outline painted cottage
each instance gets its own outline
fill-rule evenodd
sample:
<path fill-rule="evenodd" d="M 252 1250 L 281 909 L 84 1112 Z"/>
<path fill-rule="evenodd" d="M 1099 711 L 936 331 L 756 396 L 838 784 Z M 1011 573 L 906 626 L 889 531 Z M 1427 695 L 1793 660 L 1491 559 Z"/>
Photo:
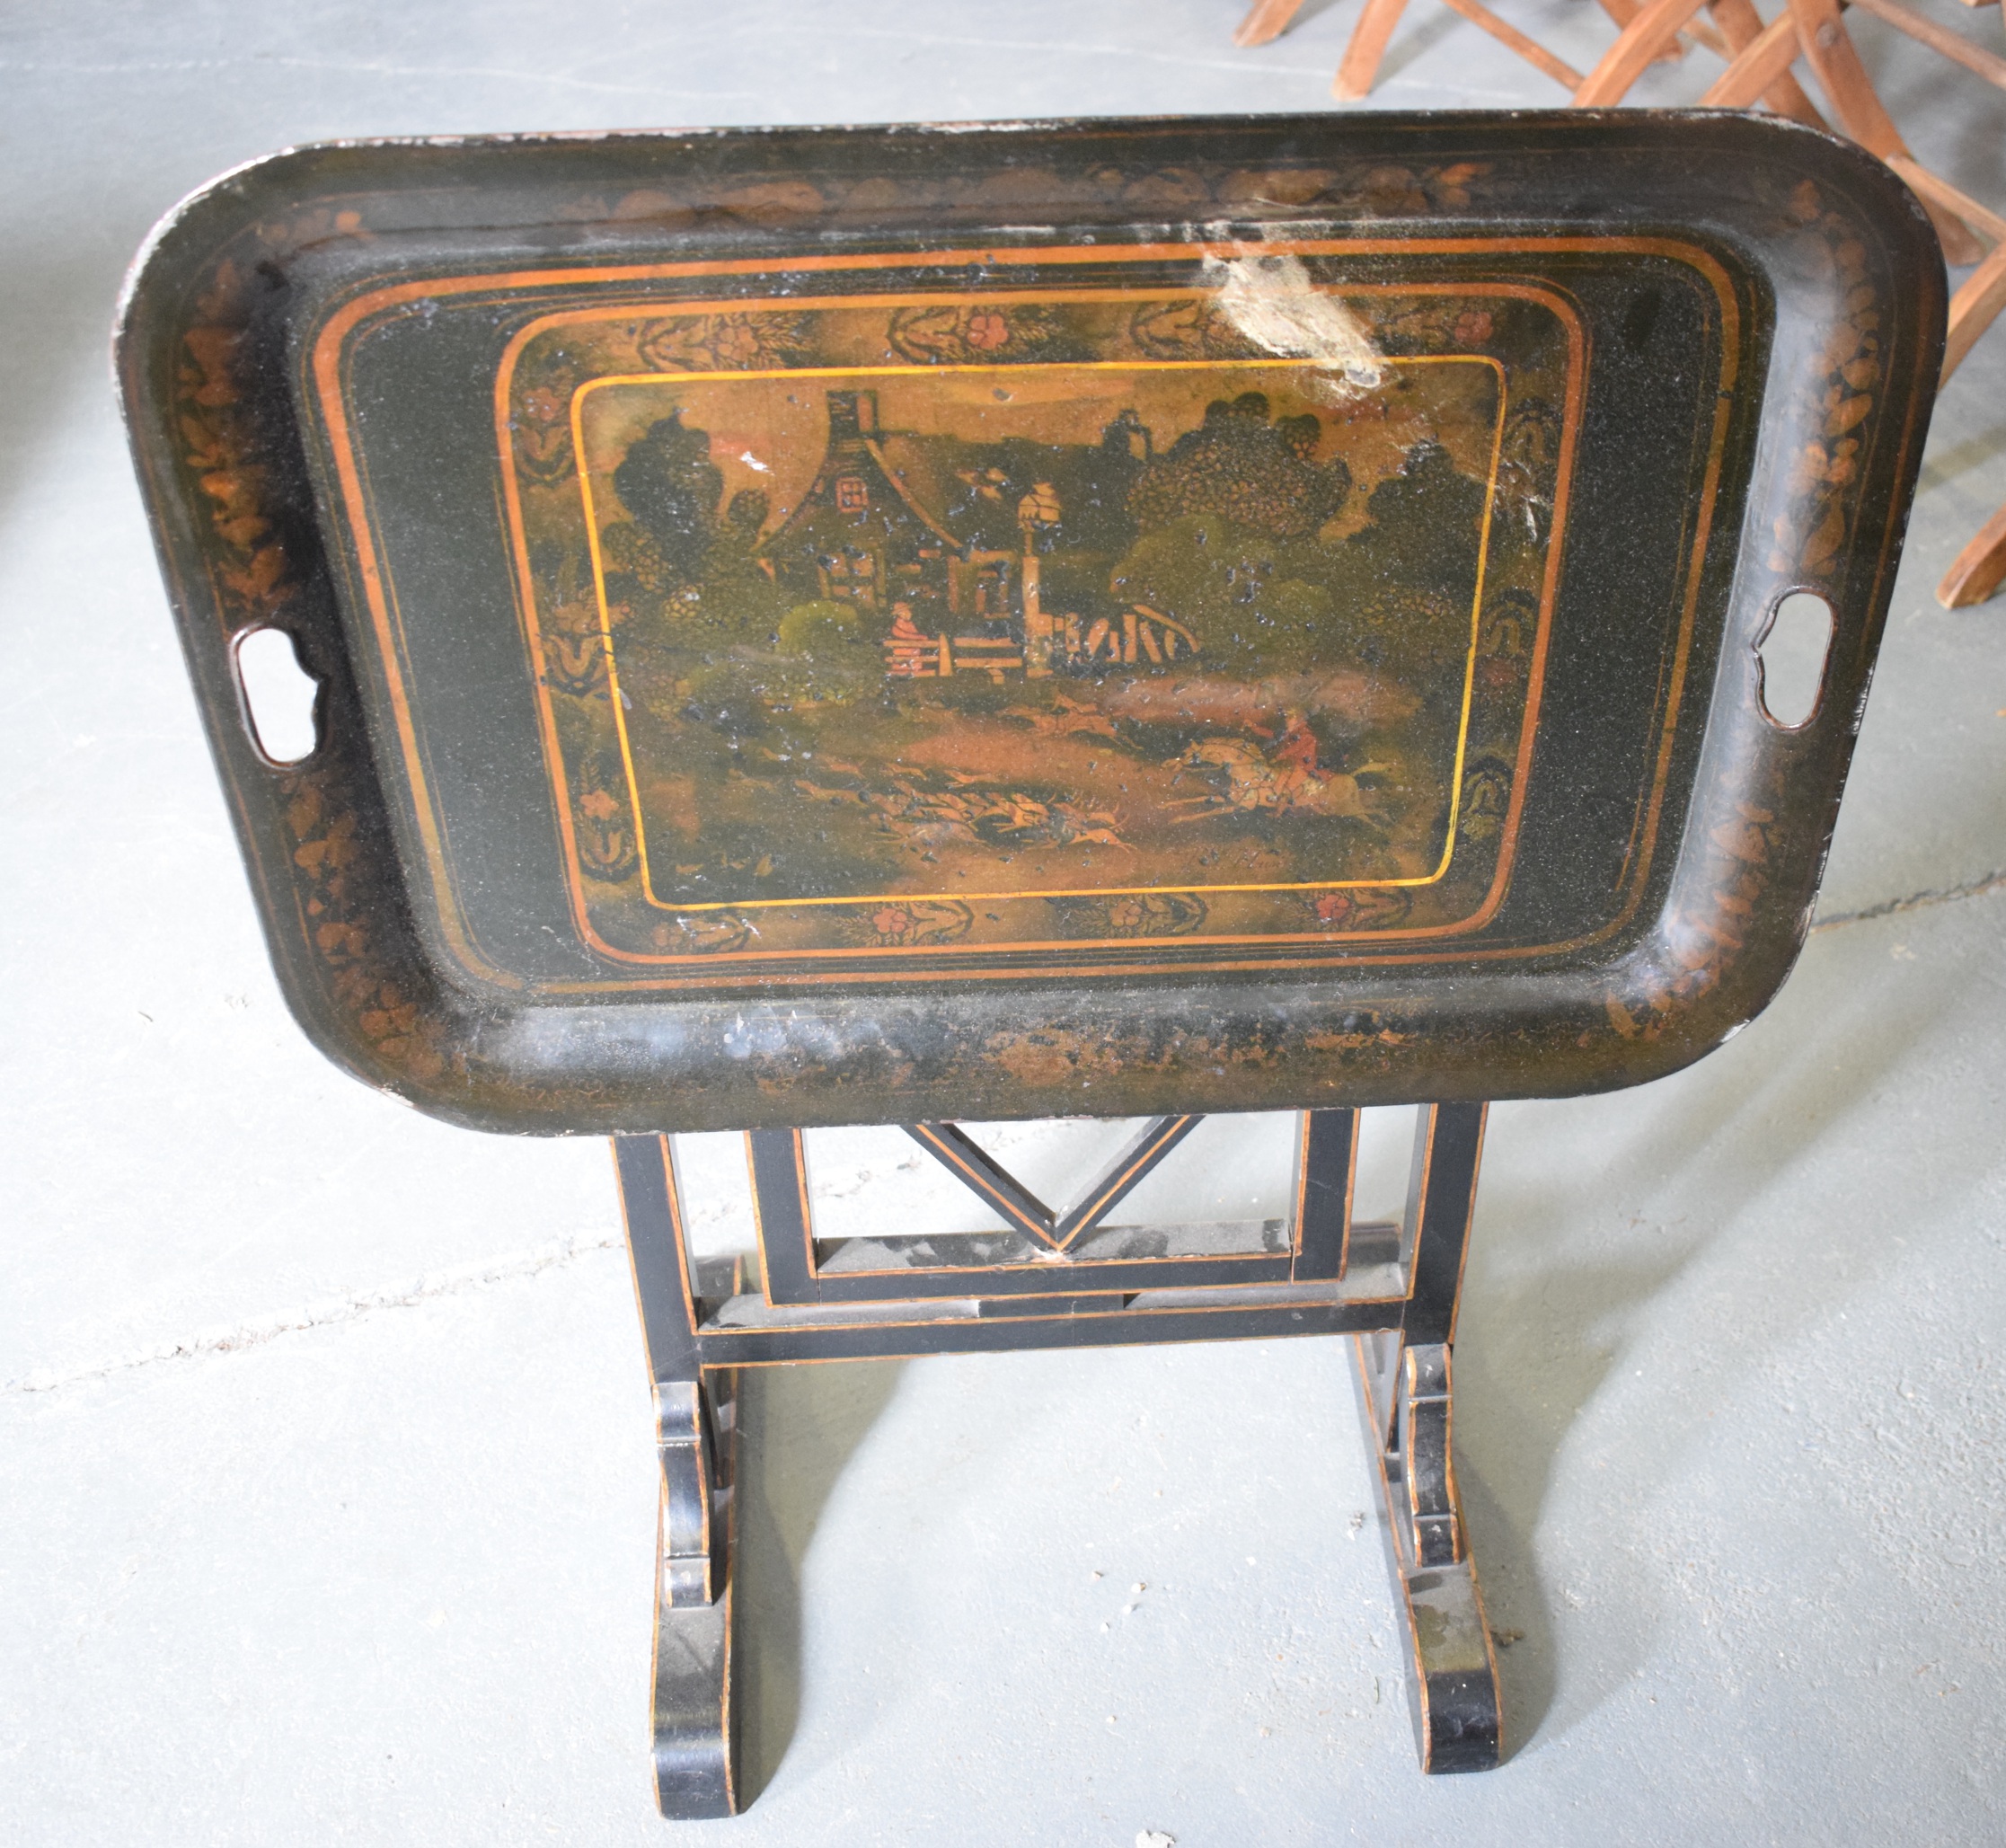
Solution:
<path fill-rule="evenodd" d="M 1189 631 L 1154 612 L 1127 612 L 1111 624 L 1046 606 L 1041 555 L 1065 517 L 1058 491 L 1048 480 L 1016 485 L 985 445 L 881 429 L 872 391 L 829 391 L 828 438 L 817 474 L 796 507 L 760 546 L 760 555 L 781 587 L 796 598 L 849 602 L 879 617 L 888 672 L 898 677 L 931 677 L 970 671 L 1039 677 L 1106 650 L 1109 660 L 1136 660 L 1138 639 L 1151 659 L 1197 650 Z"/>

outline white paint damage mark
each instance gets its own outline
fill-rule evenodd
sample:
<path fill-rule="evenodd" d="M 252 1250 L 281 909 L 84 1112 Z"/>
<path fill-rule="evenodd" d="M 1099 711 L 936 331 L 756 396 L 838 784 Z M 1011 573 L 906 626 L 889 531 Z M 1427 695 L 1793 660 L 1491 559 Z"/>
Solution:
<path fill-rule="evenodd" d="M 1385 380 L 1386 364 L 1358 318 L 1335 296 L 1316 287 L 1300 258 L 1286 253 L 1254 252 L 1227 259 L 1207 253 L 1201 272 L 1206 282 L 1218 290 L 1217 309 L 1242 336 L 1261 349 L 1280 357 L 1314 359 L 1339 375 L 1354 392 L 1376 388 Z"/>
<path fill-rule="evenodd" d="M 770 465 L 760 461 L 749 449 L 743 452 L 738 460 L 758 473 L 771 473 Z"/>
<path fill-rule="evenodd" d="M 1135 1839 L 1135 1848 L 1176 1848 L 1175 1837 L 1166 1832 L 1145 1829 L 1138 1832 Z"/>

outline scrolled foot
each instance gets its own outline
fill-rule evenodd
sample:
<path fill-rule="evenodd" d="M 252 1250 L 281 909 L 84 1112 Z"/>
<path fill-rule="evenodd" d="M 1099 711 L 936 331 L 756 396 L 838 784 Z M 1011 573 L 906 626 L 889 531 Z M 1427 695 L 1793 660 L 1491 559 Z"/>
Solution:
<path fill-rule="evenodd" d="M 729 1817 L 737 1809 L 731 1674 L 732 1639 L 731 1499 L 734 1410 L 727 1377 L 712 1374 L 703 1381 L 658 1381 L 657 1402 L 662 1477 L 658 1540 L 652 1723 L 658 1806 L 672 1821 Z"/>
<path fill-rule="evenodd" d="M 1495 1657 L 1457 1499 L 1452 1456 L 1450 1349 L 1445 1345 L 1410 1345 L 1401 1354 L 1390 1377 L 1374 1378 L 1370 1353 L 1362 1339 L 1357 1346 L 1360 1402 L 1378 1464 L 1383 1529 L 1407 1643 L 1409 1702 L 1421 1770 L 1432 1774 L 1489 1770 L 1500 1762 L 1501 1738 Z"/>

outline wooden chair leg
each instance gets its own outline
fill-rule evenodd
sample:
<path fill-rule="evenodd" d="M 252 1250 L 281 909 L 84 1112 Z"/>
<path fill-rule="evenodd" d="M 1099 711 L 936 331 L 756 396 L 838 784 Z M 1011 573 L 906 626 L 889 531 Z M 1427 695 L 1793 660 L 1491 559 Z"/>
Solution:
<path fill-rule="evenodd" d="M 1731 53 L 1730 63 L 1756 44 L 1764 31 L 1763 23 L 1750 0 L 1710 0 L 1710 10 Z M 1759 93 L 1773 112 L 1825 131 L 1829 125 L 1792 74 L 1787 68 Z"/>
<path fill-rule="evenodd" d="M 1936 589 L 1937 600 L 1946 608 L 1966 607 L 1988 600 L 2006 580 L 2006 505 L 2001 508 L 1958 555 Z"/>
<path fill-rule="evenodd" d="M 1870 152 L 1885 159 L 1913 156 L 1875 91 L 1841 20 L 1838 0 L 1789 0 L 1789 13 L 1796 22 L 1798 40 L 1843 130 Z M 1955 268 L 1980 261 L 1985 248 L 1965 223 L 1948 208 L 1925 196 L 1922 201 L 1939 234 L 1947 261 Z"/>
<path fill-rule="evenodd" d="M 1948 380 L 1968 354 L 1975 341 L 2006 305 L 2006 243 L 2000 243 L 1958 289 L 1951 299 L 1945 356 L 1940 381 Z M 1959 553 L 1936 588 L 1937 600 L 1946 608 L 1966 607 L 1990 599 L 2006 580 L 2006 506 L 2002 507 Z"/>
<path fill-rule="evenodd" d="M 1940 385 L 1953 375 L 1981 335 L 2006 306 L 2006 242 L 2002 242 L 1954 294 L 1949 304 L 1947 340 Z"/>
<path fill-rule="evenodd" d="M 1698 6 L 1660 0 L 1643 8 L 1632 7 L 1619 39 L 1577 88 L 1572 101 L 1578 107 L 1609 107 L 1620 102 L 1650 64 L 1677 55 L 1682 33 L 1699 32 Z M 1780 74 L 1749 89 L 1746 99 L 1733 105 L 1744 107 L 1759 94 L 1778 113 L 1824 129 L 1825 121 L 1786 68 L 1795 51 L 1795 26 L 1788 24 L 1764 51 Z M 1703 0 L 1719 31 L 1704 33 L 1710 46 L 1729 60 L 1731 75 L 1740 70 L 1739 59 L 1763 39 L 1763 26 L 1750 0 Z"/>
<path fill-rule="evenodd" d="M 1949 61 L 1959 64 L 2000 88 L 2006 91 L 2006 60 L 1924 18 L 1896 0 L 1849 0 L 1852 4 L 1871 13 L 1898 31 L 1927 46 Z M 1984 0 L 1984 4 L 1997 5 L 1999 0 Z"/>
<path fill-rule="evenodd" d="M 1353 33 L 1333 83 L 1333 94 L 1343 100 L 1360 100 L 1369 93 L 1391 36 L 1403 11 L 1407 0 L 1368 0 Z"/>
<path fill-rule="evenodd" d="M 1667 45 L 1675 42 L 1679 31 L 1700 8 L 1702 0 L 1651 0 L 1636 16 L 1573 93 L 1572 102 L 1577 107 L 1608 107 L 1617 103 Z"/>
<path fill-rule="evenodd" d="M 1582 75 L 1495 13 L 1480 0 L 1443 0 L 1445 4 L 1572 93 L 1583 81 Z"/>
<path fill-rule="evenodd" d="M 1303 0 L 1255 0 L 1253 4 L 1234 34 L 1234 44 L 1242 47 L 1253 47 L 1269 42 L 1286 30 L 1303 4 Z"/>
<path fill-rule="evenodd" d="M 1798 54 L 1797 26 L 1793 16 L 1785 10 L 1738 53 L 1727 70 L 1698 100 L 1701 106 L 1745 110 L 1769 94 L 1772 88 L 1789 75 L 1789 67 Z"/>
<path fill-rule="evenodd" d="M 1630 25 L 1642 10 L 1637 0 L 1600 0 L 1600 4 L 1621 32 Z M 1686 47 L 1675 38 L 1671 45 L 1658 54 L 1658 62 L 1674 62 L 1683 57 Z"/>

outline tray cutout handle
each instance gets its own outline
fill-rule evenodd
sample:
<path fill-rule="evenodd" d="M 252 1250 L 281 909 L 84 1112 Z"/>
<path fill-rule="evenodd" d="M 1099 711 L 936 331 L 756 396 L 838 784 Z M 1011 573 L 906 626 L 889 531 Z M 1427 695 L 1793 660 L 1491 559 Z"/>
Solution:
<path fill-rule="evenodd" d="M 301 664 L 293 638 L 282 629 L 262 625 L 242 633 L 232 650 L 248 729 L 253 745 L 267 762 L 277 767 L 290 767 L 310 756 L 317 746 L 320 681 Z"/>
<path fill-rule="evenodd" d="M 1798 588 L 1780 597 L 1754 645 L 1758 665 L 1758 697 L 1764 718 L 1780 729 L 1796 732 L 1810 723 L 1821 705 L 1823 683 L 1834 627 L 1834 611 L 1825 598 L 1815 591 Z"/>

